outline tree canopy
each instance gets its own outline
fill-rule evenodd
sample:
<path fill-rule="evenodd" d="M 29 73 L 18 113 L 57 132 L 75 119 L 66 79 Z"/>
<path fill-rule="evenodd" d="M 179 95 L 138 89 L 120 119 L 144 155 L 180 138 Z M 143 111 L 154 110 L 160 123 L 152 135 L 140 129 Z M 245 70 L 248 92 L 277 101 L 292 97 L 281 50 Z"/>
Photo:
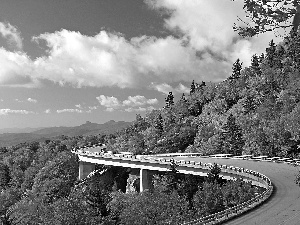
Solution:
<path fill-rule="evenodd" d="M 299 0 L 245 0 L 243 8 L 246 13 L 247 21 L 246 21 L 238 17 L 239 24 L 234 25 L 234 30 L 238 31 L 239 35 L 246 37 L 251 37 L 264 32 L 273 31 L 280 28 L 291 28 L 294 26 L 292 22 L 295 15 L 297 11 L 297 7 L 300 2 Z"/>

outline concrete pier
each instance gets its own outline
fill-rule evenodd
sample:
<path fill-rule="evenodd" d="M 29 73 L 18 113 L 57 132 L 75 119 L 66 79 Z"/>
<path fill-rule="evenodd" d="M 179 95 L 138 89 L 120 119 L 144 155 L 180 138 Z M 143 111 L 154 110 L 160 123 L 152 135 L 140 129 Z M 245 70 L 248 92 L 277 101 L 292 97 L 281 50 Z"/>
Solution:
<path fill-rule="evenodd" d="M 93 163 L 82 161 L 80 161 L 79 164 L 79 179 L 81 180 L 87 177 L 89 174 L 95 170 L 95 164 Z"/>

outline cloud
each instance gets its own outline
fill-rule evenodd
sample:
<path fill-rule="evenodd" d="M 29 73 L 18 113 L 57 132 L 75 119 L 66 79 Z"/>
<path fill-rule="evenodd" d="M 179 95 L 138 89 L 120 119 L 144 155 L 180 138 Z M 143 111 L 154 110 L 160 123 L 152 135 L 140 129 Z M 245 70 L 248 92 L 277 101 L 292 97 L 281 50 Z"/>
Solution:
<path fill-rule="evenodd" d="M 176 92 L 179 93 L 190 93 L 190 88 L 189 88 L 184 85 L 180 83 L 175 89 Z"/>
<path fill-rule="evenodd" d="M 189 93 L 189 88 L 180 83 L 176 88 L 175 86 L 175 88 L 168 84 L 164 83 L 159 84 L 153 83 L 150 85 L 150 89 L 151 88 L 158 91 L 159 92 L 166 94 L 166 95 L 170 93 L 168 92 L 177 93 Z"/>
<path fill-rule="evenodd" d="M 98 97 L 96 97 L 100 104 L 106 108 L 106 111 L 113 112 L 111 111 L 119 110 L 131 112 L 136 111 L 145 111 L 153 108 L 153 106 L 149 106 L 152 105 L 158 104 L 158 100 L 156 98 L 154 99 L 147 99 L 146 97 L 139 95 L 134 96 L 130 96 L 125 100 L 121 102 L 120 100 L 115 97 L 111 96 L 112 97 L 101 95 Z M 145 105 L 149 105 L 148 107 L 140 107 L 143 106 L 147 106 Z"/>
<path fill-rule="evenodd" d="M 15 101 L 20 103 L 24 102 L 24 101 L 17 99 L 15 99 Z"/>
<path fill-rule="evenodd" d="M 46 109 L 45 112 L 47 114 L 51 113 L 51 110 L 50 109 Z"/>
<path fill-rule="evenodd" d="M 37 87 L 41 84 L 38 79 L 34 73 L 35 69 L 34 68 L 34 63 L 26 53 L 18 51 L 19 52 L 12 52 L 8 51 L 3 48 L 0 48 L 0 65 L 1 63 L 0 71 L 0 86 L 17 87 L 21 87 L 30 88 Z"/>
<path fill-rule="evenodd" d="M 255 53 L 259 53 L 265 50 L 265 48 L 268 43 L 274 36 L 272 32 L 249 39 L 243 39 L 237 35 L 232 28 L 233 24 L 237 22 L 237 16 L 244 18 L 246 20 L 242 1 L 222 1 L 218 0 L 202 1 L 168 0 L 146 0 L 145 2 L 153 9 L 163 11 L 165 11 L 168 17 L 165 21 L 166 28 L 175 32 L 182 36 L 182 39 L 186 39 L 189 47 L 195 50 L 199 56 L 211 60 L 213 63 L 201 66 L 203 70 L 199 72 L 201 76 L 208 77 L 208 74 L 203 74 L 214 70 L 213 66 L 222 67 L 227 71 L 231 68 L 232 63 L 238 58 L 239 58 L 248 66 L 251 60 L 251 56 Z"/>
<path fill-rule="evenodd" d="M 146 107 L 131 108 L 126 108 L 125 111 L 130 112 L 140 112 L 151 111 L 155 109 L 153 106 L 149 106 L 149 107 L 144 108 Z"/>
<path fill-rule="evenodd" d="M 16 114 L 30 114 L 34 112 L 31 111 L 23 110 L 19 110 L 5 109 L 0 109 L 0 115 Z"/>
<path fill-rule="evenodd" d="M 50 33 L 44 33 L 32 38 L 37 44 L 46 43 L 47 49 L 44 55 L 33 60 L 24 52 L 10 52 L 0 47 L 0 85 L 12 87 L 40 87 L 42 80 L 48 80 L 61 85 L 71 85 L 75 87 L 91 86 L 96 87 L 142 88 L 149 88 L 154 81 L 157 85 L 156 89 L 165 93 L 168 89 L 167 85 L 175 82 L 208 81 L 218 82 L 223 80 L 231 74 L 232 65 L 239 57 L 245 67 L 249 65 L 253 54 L 262 52 L 267 47 L 267 43 L 271 40 L 272 33 L 249 39 L 242 39 L 233 31 L 232 26 L 237 20 L 237 16 L 244 16 L 242 1 L 223 1 L 219 0 L 201 1 L 191 0 L 187 1 L 181 0 L 148 0 L 147 3 L 153 10 L 166 11 L 168 15 L 165 20 L 165 27 L 176 34 L 164 37 L 142 36 L 126 39 L 121 33 L 113 33 L 103 30 L 94 36 L 90 36 L 64 29 Z M 1 25 L 13 34 L 17 34 L 17 30 L 10 25 Z M 187 91 L 182 87 L 182 91 Z M 175 88 L 171 90 L 179 91 Z"/>
<path fill-rule="evenodd" d="M 37 100 L 32 98 L 28 98 L 27 100 L 28 102 L 37 103 Z"/>
<path fill-rule="evenodd" d="M 85 111 L 78 109 L 62 109 L 60 110 L 56 110 L 57 113 L 82 113 Z"/>
<path fill-rule="evenodd" d="M 111 97 L 102 95 L 99 95 L 101 96 L 95 98 L 99 101 L 100 105 L 105 107 L 107 111 L 111 111 L 110 112 L 114 111 L 114 110 L 119 108 L 121 105 L 120 101 L 116 98 L 112 96 Z"/>
<path fill-rule="evenodd" d="M 0 22 L 0 33 L 2 36 L 3 37 L 7 39 L 10 45 L 14 45 L 17 49 L 21 50 L 23 46 L 22 41 L 22 39 L 20 33 L 17 29 L 17 28 L 13 26 L 9 23 L 6 23 Z"/>
<path fill-rule="evenodd" d="M 147 99 L 143 96 L 138 95 L 136 96 L 129 96 L 128 99 L 123 101 L 123 105 L 126 106 L 134 106 L 132 107 L 138 106 L 147 105 L 145 104 L 153 105 L 158 103 L 158 101 L 155 97 L 155 99 Z"/>

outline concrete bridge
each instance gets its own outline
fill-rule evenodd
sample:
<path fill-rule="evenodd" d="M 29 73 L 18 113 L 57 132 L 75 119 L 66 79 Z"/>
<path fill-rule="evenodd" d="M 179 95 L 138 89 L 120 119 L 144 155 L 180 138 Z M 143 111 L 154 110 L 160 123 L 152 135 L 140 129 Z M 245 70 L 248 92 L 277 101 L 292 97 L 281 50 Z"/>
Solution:
<path fill-rule="evenodd" d="M 145 156 L 115 155 L 104 154 L 100 153 L 100 149 L 92 148 L 79 150 L 73 152 L 79 156 L 80 162 L 79 174 L 81 179 L 85 177 L 94 170 L 95 163 L 106 165 L 129 167 L 139 171 L 141 182 L 140 190 L 142 191 L 148 188 L 151 178 L 152 171 L 168 171 L 171 160 L 171 158 L 175 159 L 178 165 L 177 169 L 181 173 L 205 176 L 213 163 L 218 163 L 221 167 L 221 175 L 227 179 L 231 179 L 235 177 L 241 177 L 245 180 L 249 180 L 254 184 L 262 186 L 266 188 L 265 192 L 250 201 L 210 216 L 185 223 L 186 224 L 204 224 L 219 221 L 226 222 L 226 224 L 264 224 L 269 225 L 279 224 L 296 225 L 300 224 L 300 190 L 298 185 L 294 182 L 295 176 L 299 171 L 297 167 L 293 167 L 287 163 L 282 163 L 286 160 L 277 160 L 278 163 L 271 161 L 232 159 L 225 159 L 194 157 L 198 155 L 179 154 L 155 156 Z M 254 208 L 262 203 L 265 203 L 258 208 Z M 229 221 L 230 217 L 235 219 Z"/>
<path fill-rule="evenodd" d="M 142 155 L 138 156 L 119 154 L 107 154 L 101 153 L 97 147 L 93 148 L 89 148 L 85 150 L 73 151 L 73 153 L 77 154 L 79 158 L 79 179 L 81 180 L 87 177 L 92 172 L 95 170 L 95 165 L 97 164 L 122 167 L 131 168 L 131 173 L 140 177 L 140 185 L 139 189 L 141 192 L 150 188 L 153 174 L 157 171 L 161 171 L 163 172 L 170 171 L 170 164 L 173 159 L 169 157 L 145 156 Z M 258 173 L 242 168 L 228 167 L 224 165 L 221 168 L 221 176 L 226 179 L 242 178 L 246 181 L 251 181 L 255 185 L 267 188 L 268 184 L 262 182 L 262 178 L 258 176 Z M 179 173 L 197 175 L 202 176 L 206 176 L 213 164 L 209 163 L 195 162 L 195 161 L 179 159 L 181 160 L 174 160 L 177 166 L 176 169 Z"/>

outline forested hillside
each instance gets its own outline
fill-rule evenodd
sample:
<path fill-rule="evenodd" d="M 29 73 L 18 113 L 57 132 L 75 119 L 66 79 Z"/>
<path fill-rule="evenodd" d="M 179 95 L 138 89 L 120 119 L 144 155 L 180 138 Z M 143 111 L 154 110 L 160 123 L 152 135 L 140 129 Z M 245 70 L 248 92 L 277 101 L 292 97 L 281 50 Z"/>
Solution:
<path fill-rule="evenodd" d="M 155 224 L 177 224 L 185 220 L 213 213 L 244 201 L 261 190 L 239 180 L 226 182 L 218 178 L 218 167 L 213 167 L 207 179 L 190 176 L 183 176 L 176 173 L 176 165 L 170 168 L 170 173 L 157 175 L 154 181 L 154 190 L 143 193 L 124 193 L 124 181 L 128 176 L 128 170 L 117 168 L 101 168 L 107 172 L 95 176 L 83 183 L 78 182 L 78 157 L 70 152 L 73 148 L 105 142 L 108 150 L 115 152 L 122 151 L 129 151 L 135 154 L 153 154 L 171 152 L 198 152 L 204 155 L 218 153 L 244 154 L 299 157 L 300 133 L 300 35 L 292 33 L 276 46 L 272 40 L 264 55 L 253 55 L 251 66 L 246 69 L 238 58 L 233 65 L 232 72 L 225 81 L 218 84 L 191 81 L 190 94 L 184 95 L 175 103 L 172 92 L 165 98 L 165 108 L 150 112 L 144 117 L 137 115 L 136 120 L 128 127 L 114 134 L 102 135 L 76 136 L 72 137 L 62 136 L 56 140 L 26 143 L 0 149 L 0 213 L 2 224 Z"/>
<path fill-rule="evenodd" d="M 112 150 L 122 151 L 127 150 L 137 154 L 143 154 L 173 152 L 198 152 L 204 155 L 218 153 L 265 155 L 272 156 L 286 156 L 297 157 L 299 153 L 300 137 L 300 76 L 299 72 L 300 62 L 300 36 L 293 33 L 276 46 L 271 40 L 265 54 L 252 56 L 250 67 L 243 68 L 242 62 L 237 59 L 232 68 L 232 74 L 224 81 L 218 84 L 199 82 L 192 82 L 189 95 L 183 95 L 179 101 L 175 102 L 172 92 L 165 99 L 166 103 L 163 109 L 155 110 L 143 117 L 138 115 L 132 126 L 126 129 L 110 142 Z"/>

